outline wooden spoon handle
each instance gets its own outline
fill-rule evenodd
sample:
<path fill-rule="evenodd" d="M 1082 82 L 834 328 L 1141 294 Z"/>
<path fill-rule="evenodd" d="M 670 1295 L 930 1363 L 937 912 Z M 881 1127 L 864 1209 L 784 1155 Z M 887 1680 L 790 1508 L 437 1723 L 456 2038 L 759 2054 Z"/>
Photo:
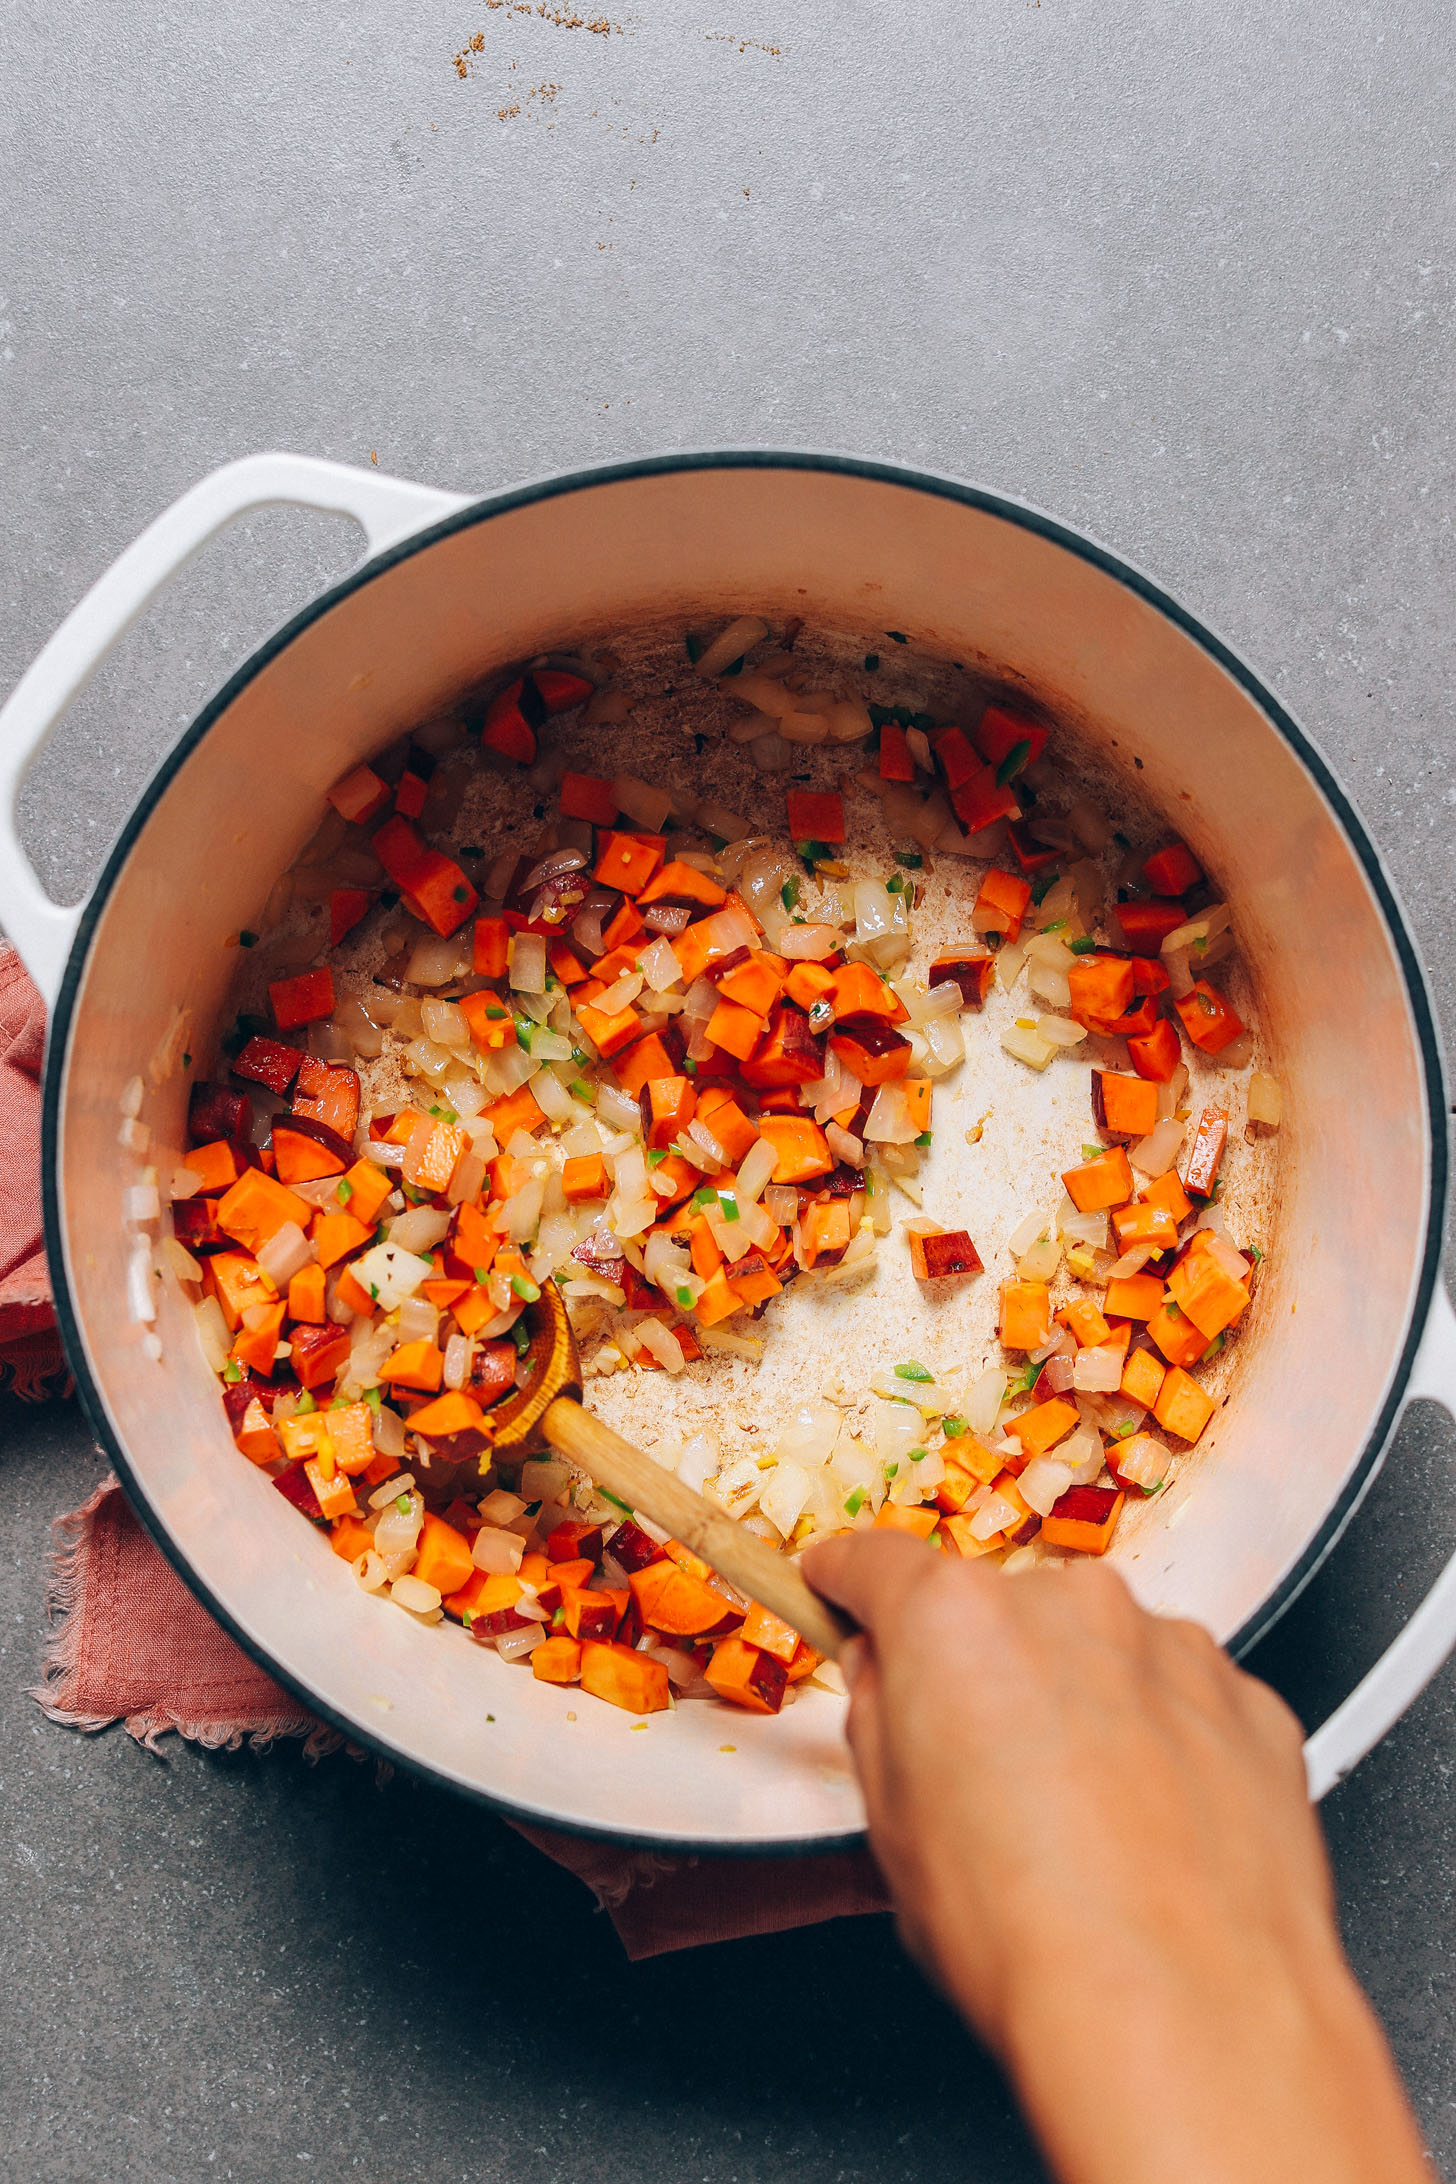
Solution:
<path fill-rule="evenodd" d="M 548 1442 L 621 1502 L 663 1528 L 741 1591 L 786 1621 L 819 1652 L 833 1659 L 855 1627 L 811 1590 L 795 1565 L 567 1396 L 558 1396 L 546 1409 L 539 1428 Z"/>

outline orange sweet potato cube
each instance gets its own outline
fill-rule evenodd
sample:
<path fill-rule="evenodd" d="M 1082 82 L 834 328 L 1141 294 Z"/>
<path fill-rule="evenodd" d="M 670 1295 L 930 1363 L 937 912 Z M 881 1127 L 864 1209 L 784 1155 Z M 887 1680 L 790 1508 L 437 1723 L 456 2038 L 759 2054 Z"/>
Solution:
<path fill-rule="evenodd" d="M 1050 1320 L 1050 1291 L 1047 1283 L 1015 1280 L 1004 1283 L 1001 1288 L 999 1333 L 1002 1344 L 1008 1348 L 1027 1351 L 1039 1348 L 1049 1340 Z"/>
<path fill-rule="evenodd" d="M 1058 1321 L 1069 1330 L 1081 1347 L 1100 1345 L 1108 1340 L 1111 1331 L 1102 1311 L 1091 1298 L 1079 1297 L 1057 1314 Z"/>
<path fill-rule="evenodd" d="M 973 1275 L 983 1270 L 983 1262 L 968 1233 L 962 1229 L 928 1234 L 910 1233 L 912 1271 L 916 1279 L 923 1281 L 948 1277 Z"/>
<path fill-rule="evenodd" d="M 1079 1414 L 1074 1403 L 1060 1397 L 1052 1397 L 1015 1418 L 1006 1430 L 1019 1440 L 1024 1454 L 1029 1458 L 1044 1454 L 1077 1426 Z"/>
<path fill-rule="evenodd" d="M 1197 1441 L 1212 1415 L 1216 1406 L 1213 1398 L 1177 1364 L 1170 1366 L 1153 1408 L 1155 1417 L 1166 1430 L 1189 1442 Z"/>
<path fill-rule="evenodd" d="M 1148 1323 L 1147 1332 L 1170 1365 L 1185 1367 L 1198 1361 L 1208 1346 L 1208 1341 L 1192 1321 L 1184 1316 L 1176 1303 L 1165 1303 Z"/>
<path fill-rule="evenodd" d="M 1192 1252 L 1171 1270 L 1167 1288 L 1188 1319 L 1209 1342 L 1239 1319 L 1250 1299 L 1247 1287 L 1223 1270 L 1207 1251 Z"/>
<path fill-rule="evenodd" d="M 1165 1376 L 1165 1368 L 1149 1349 L 1131 1350 L 1125 1362 L 1119 1391 L 1130 1400 L 1150 1409 L 1155 1404 Z"/>
<path fill-rule="evenodd" d="M 1107 1552 L 1126 1497 L 1120 1489 L 1091 1486 L 1073 1486 L 1062 1495 L 1042 1523 L 1041 1538 L 1046 1544 L 1099 1555 Z"/>
<path fill-rule="evenodd" d="M 1120 1144 L 1062 1174 L 1062 1181 L 1079 1212 L 1098 1212 L 1122 1206 L 1133 1196 L 1133 1176 L 1125 1149 Z"/>
<path fill-rule="evenodd" d="M 1152 1318 L 1164 1301 L 1164 1284 L 1158 1276 L 1141 1273 L 1134 1275 L 1114 1278 L 1108 1282 L 1102 1309 L 1108 1317 L 1145 1321 Z"/>

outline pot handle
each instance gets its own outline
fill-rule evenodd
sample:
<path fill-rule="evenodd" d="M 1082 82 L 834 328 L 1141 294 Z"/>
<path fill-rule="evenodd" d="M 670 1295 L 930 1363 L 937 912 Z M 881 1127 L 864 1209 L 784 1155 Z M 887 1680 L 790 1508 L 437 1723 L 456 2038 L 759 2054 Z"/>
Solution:
<path fill-rule="evenodd" d="M 1381 1741 L 1438 1671 L 1456 1645 L 1456 1558 L 1455 1554 L 1398 1637 L 1347 1698 L 1305 1744 L 1305 1759 L 1311 1799 L 1320 1800 Z M 1432 1308 L 1407 1387 L 1407 1400 L 1425 1397 L 1437 1402 L 1456 1419 L 1456 1315 L 1443 1282 L 1438 1281 Z"/>
<path fill-rule="evenodd" d="M 83 904 L 61 907 L 47 897 L 23 852 L 16 833 L 15 808 L 24 775 L 64 713 L 112 648 L 169 580 L 215 535 L 238 517 L 268 505 L 289 504 L 352 517 L 364 531 L 370 556 L 466 504 L 463 497 L 369 471 L 293 454 L 264 452 L 222 467 L 178 498 L 125 550 L 65 619 L 0 709 L 0 922 L 15 944 L 49 1007 L 55 1000 Z"/>

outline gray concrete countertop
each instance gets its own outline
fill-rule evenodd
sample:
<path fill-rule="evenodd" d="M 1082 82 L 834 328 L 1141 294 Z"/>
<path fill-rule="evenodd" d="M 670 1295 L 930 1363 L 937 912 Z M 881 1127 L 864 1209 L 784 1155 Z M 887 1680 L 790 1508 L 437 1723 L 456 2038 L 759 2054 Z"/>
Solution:
<path fill-rule="evenodd" d="M 470 490 L 637 451 L 726 442 L 826 446 L 926 463 L 1021 495 L 1087 528 L 1145 567 L 1255 661 L 1332 756 L 1392 865 L 1449 1026 L 1456 1024 L 1452 567 L 1452 43 L 1438 0 L 1152 9 L 1128 0 L 996 0 L 941 14 L 845 0 L 664 1 L 590 22 L 550 0 L 360 0 L 343 15 L 260 0 L 227 16 L 149 0 L 97 12 L 4 8 L 0 284 L 0 691 L 145 521 L 226 458 L 279 445 Z M 905 1963 L 884 1920 L 732 1946 L 631 1971 L 582 1891 L 493 1823 L 402 1780 L 382 1792 L 345 1760 L 141 1752 L 119 1733 L 88 1740 L 54 1729 L 21 1694 L 38 1656 L 46 1525 L 87 1493 L 101 1463 L 73 1406 L 0 1404 L 3 1655 L 0 2172 L 19 2181 L 327 2178 L 749 2184 L 1040 2175 L 999 2079 Z M 26 841 L 57 894 L 79 893 L 152 765 L 221 676 L 357 549 L 347 527 L 281 512 L 255 519 L 209 550 L 120 649 L 35 769 L 22 802 Z M 1450 1669 L 1326 1810 L 1351 1952 L 1385 2019 L 1437 2156 L 1455 2168 L 1450 1779 L 1456 1760 L 1456 1674 Z M 1456 1541 L 1449 1425 L 1414 1411 L 1356 1528 L 1256 1659 L 1312 1722 L 1370 1662 Z"/>

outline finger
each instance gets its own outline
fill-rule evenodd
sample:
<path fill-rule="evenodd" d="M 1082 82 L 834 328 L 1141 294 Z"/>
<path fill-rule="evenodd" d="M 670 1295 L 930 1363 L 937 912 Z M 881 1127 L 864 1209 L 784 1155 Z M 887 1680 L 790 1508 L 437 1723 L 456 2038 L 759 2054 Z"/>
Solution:
<path fill-rule="evenodd" d="M 807 1581 L 827 1598 L 846 1609 L 862 1627 L 872 1632 L 898 1613 L 927 1577 L 927 1551 L 923 1543 L 904 1533 L 886 1530 L 845 1535 L 810 1549 L 801 1557 L 800 1566 Z"/>

